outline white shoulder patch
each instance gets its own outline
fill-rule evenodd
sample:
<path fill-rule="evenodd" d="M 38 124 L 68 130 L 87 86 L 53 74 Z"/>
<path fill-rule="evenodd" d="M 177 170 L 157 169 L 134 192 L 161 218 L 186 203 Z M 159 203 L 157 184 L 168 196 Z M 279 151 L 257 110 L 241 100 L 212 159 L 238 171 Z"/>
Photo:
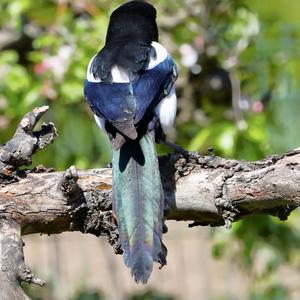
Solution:
<path fill-rule="evenodd" d="M 102 131 L 106 132 L 105 125 L 105 119 L 102 118 L 94 114 L 94 117 L 97 124 Z"/>
<path fill-rule="evenodd" d="M 93 61 L 96 56 L 95 54 L 90 61 L 87 69 L 86 78 L 89 82 L 101 82 L 101 80 L 97 78 L 97 80 L 94 76 L 92 72 L 91 67 Z"/>
<path fill-rule="evenodd" d="M 152 42 L 151 44 L 154 48 L 156 52 L 156 58 L 150 58 L 150 61 L 147 69 L 149 70 L 152 69 L 167 58 L 168 53 L 166 49 L 160 44 L 156 42 Z"/>
<path fill-rule="evenodd" d="M 167 58 L 168 53 L 166 49 L 160 44 L 156 42 L 152 42 L 151 44 L 154 48 L 156 52 L 156 57 L 154 58 L 151 57 L 147 68 L 148 70 L 152 69 Z M 130 82 L 128 75 L 121 69 L 117 66 L 114 66 L 111 70 L 111 71 L 113 82 L 118 83 L 126 83 Z M 95 78 L 92 72 L 91 67 L 93 61 L 96 56 L 95 54 L 90 61 L 87 69 L 86 78 L 89 82 L 101 82 L 101 78 Z"/>
<path fill-rule="evenodd" d="M 113 66 L 111 70 L 112 78 L 113 82 L 118 83 L 126 83 L 130 82 L 128 75 L 117 66 Z M 96 56 L 95 54 L 90 61 L 87 69 L 86 78 L 89 82 L 101 82 L 101 79 L 99 78 L 95 78 L 92 72 L 91 68 L 93 61 Z"/>
<path fill-rule="evenodd" d="M 118 83 L 129 83 L 130 81 L 128 76 L 127 73 L 122 70 L 122 69 L 115 65 L 115 66 L 112 67 L 111 72 L 113 82 Z"/>
<path fill-rule="evenodd" d="M 177 98 L 174 84 L 170 92 L 166 97 L 162 99 L 160 103 L 156 106 L 155 111 L 155 115 L 159 118 L 162 128 L 165 133 L 169 132 L 172 128 L 175 121 L 176 114 L 177 108 Z"/>

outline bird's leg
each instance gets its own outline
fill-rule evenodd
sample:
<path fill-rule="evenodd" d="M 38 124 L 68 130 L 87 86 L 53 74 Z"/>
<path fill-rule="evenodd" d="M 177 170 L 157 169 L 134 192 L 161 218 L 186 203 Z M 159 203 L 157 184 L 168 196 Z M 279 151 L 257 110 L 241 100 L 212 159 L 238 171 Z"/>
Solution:
<path fill-rule="evenodd" d="M 155 133 L 155 137 L 156 143 L 164 144 L 176 150 L 174 151 L 183 155 L 188 155 L 189 153 L 190 152 L 184 149 L 180 146 L 172 142 L 167 140 L 166 137 L 165 133 L 164 133 L 162 128 L 160 124 L 156 124 Z"/>
<path fill-rule="evenodd" d="M 189 153 L 190 152 L 186 150 L 179 145 L 176 145 L 178 144 L 172 142 L 165 139 L 165 140 L 162 142 L 166 145 L 174 149 L 175 151 L 175 152 L 179 153 L 183 155 L 188 155 Z"/>

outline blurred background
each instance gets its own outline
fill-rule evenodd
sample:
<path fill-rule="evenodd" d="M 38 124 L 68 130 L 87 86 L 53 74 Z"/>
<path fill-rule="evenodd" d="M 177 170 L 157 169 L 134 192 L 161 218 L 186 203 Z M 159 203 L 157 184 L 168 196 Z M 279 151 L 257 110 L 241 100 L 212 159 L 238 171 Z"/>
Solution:
<path fill-rule="evenodd" d="M 206 153 L 211 146 L 218 156 L 256 161 L 269 154 L 280 153 L 300 146 L 300 102 L 298 98 L 300 91 L 300 0 L 235 0 L 167 0 L 150 1 L 157 8 L 160 41 L 176 59 L 180 73 L 177 85 L 179 104 L 176 126 L 169 138 L 189 150 Z M 135 285 L 120 256 L 116 256 L 106 241 L 91 236 L 75 233 L 50 236 L 29 236 L 24 238 L 26 259 L 37 275 L 47 280 L 49 284 L 44 288 L 23 285 L 33 299 L 58 300 L 119 300 L 184 299 L 223 300 L 269 300 L 300 299 L 300 230 L 299 211 L 294 211 L 286 223 L 267 216 L 255 216 L 233 224 L 233 229 L 199 227 L 188 229 L 186 223 L 168 222 L 169 232 L 163 237 L 169 250 L 168 265 L 162 270 L 155 269 L 148 286 Z M 91 0 L 0 0 L 0 143 L 7 141 L 12 135 L 22 116 L 35 106 L 50 105 L 50 110 L 44 118 L 55 123 L 60 135 L 53 144 L 34 156 L 34 165 L 40 164 L 62 170 L 73 164 L 78 168 L 101 168 L 111 161 L 108 139 L 98 130 L 83 96 L 83 84 L 89 60 L 103 45 L 110 14 L 123 1 Z M 158 150 L 161 154 L 171 150 L 160 146 Z"/>

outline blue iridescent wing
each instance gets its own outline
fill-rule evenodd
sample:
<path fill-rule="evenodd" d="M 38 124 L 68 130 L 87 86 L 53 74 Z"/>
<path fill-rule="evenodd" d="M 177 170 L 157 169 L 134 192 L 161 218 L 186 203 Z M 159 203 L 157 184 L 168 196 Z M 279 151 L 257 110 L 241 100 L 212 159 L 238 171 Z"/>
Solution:
<path fill-rule="evenodd" d="M 134 119 L 134 124 L 137 124 L 143 120 L 147 114 L 151 113 L 159 102 L 168 94 L 176 79 L 175 73 L 176 67 L 171 56 L 168 56 L 166 59 L 154 68 L 146 71 L 133 83 L 116 83 L 108 84 L 100 82 L 93 82 L 85 81 L 84 93 L 86 98 L 95 114 L 112 123 L 119 122 L 123 122 Z"/>
<path fill-rule="evenodd" d="M 139 123 L 147 114 L 152 113 L 154 109 L 161 100 L 167 95 L 168 95 L 177 77 L 177 72 L 176 66 L 171 56 L 168 56 L 166 59 L 154 68 L 143 73 L 137 81 L 133 83 L 133 93 L 135 97 L 136 103 L 136 107 L 135 124 Z"/>
<path fill-rule="evenodd" d="M 123 122 L 130 119 L 134 118 L 136 107 L 135 99 L 132 93 L 131 85 L 128 83 L 119 83 L 107 84 L 100 82 L 90 82 L 86 80 L 85 82 L 84 91 L 85 96 L 91 107 L 94 113 L 99 116 L 112 123 L 117 122 Z"/>

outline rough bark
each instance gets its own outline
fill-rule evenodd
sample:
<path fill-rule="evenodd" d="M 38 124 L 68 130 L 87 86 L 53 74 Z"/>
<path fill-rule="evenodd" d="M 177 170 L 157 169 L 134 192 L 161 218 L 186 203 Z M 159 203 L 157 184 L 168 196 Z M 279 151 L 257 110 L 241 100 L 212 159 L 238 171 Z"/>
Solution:
<path fill-rule="evenodd" d="M 23 244 L 21 237 L 21 227 L 17 222 L 11 219 L 9 220 L 2 218 L 0 224 L 0 295 L 2 300 L 25 299 L 29 299 L 22 289 L 19 283 L 21 281 L 32 283 L 42 286 L 46 283 L 42 280 L 34 277 L 29 267 L 24 263 Z"/>
<path fill-rule="evenodd" d="M 20 166 L 31 164 L 32 155 L 38 150 L 43 148 L 53 141 L 57 134 L 53 124 L 43 124 L 41 130 L 36 132 L 33 130 L 40 117 L 47 111 L 48 107 L 40 107 L 29 113 L 24 117 L 11 140 L 0 148 L 0 299 L 28 299 L 18 285 L 23 280 L 41 285 L 45 283 L 34 277 L 24 263 L 21 235 L 36 233 L 52 234 L 67 231 L 78 231 L 106 237 L 116 253 L 121 253 L 115 219 L 111 209 L 111 191 L 112 183 L 111 172 L 109 168 L 96 170 L 78 171 L 72 166 L 65 173 L 39 167 L 28 170 L 20 170 Z M 275 215 L 284 220 L 294 208 L 300 205 L 300 190 L 297 184 L 300 180 L 300 150 L 296 149 L 288 153 L 268 157 L 262 161 L 251 162 L 228 160 L 215 156 L 205 156 L 195 153 L 174 154 L 160 157 L 160 167 L 165 197 L 165 214 L 167 219 L 194 221 L 190 226 L 200 225 L 225 226 L 230 227 L 231 222 L 250 214 L 265 213 Z M 14 295 L 9 297 L 4 295 Z"/>

